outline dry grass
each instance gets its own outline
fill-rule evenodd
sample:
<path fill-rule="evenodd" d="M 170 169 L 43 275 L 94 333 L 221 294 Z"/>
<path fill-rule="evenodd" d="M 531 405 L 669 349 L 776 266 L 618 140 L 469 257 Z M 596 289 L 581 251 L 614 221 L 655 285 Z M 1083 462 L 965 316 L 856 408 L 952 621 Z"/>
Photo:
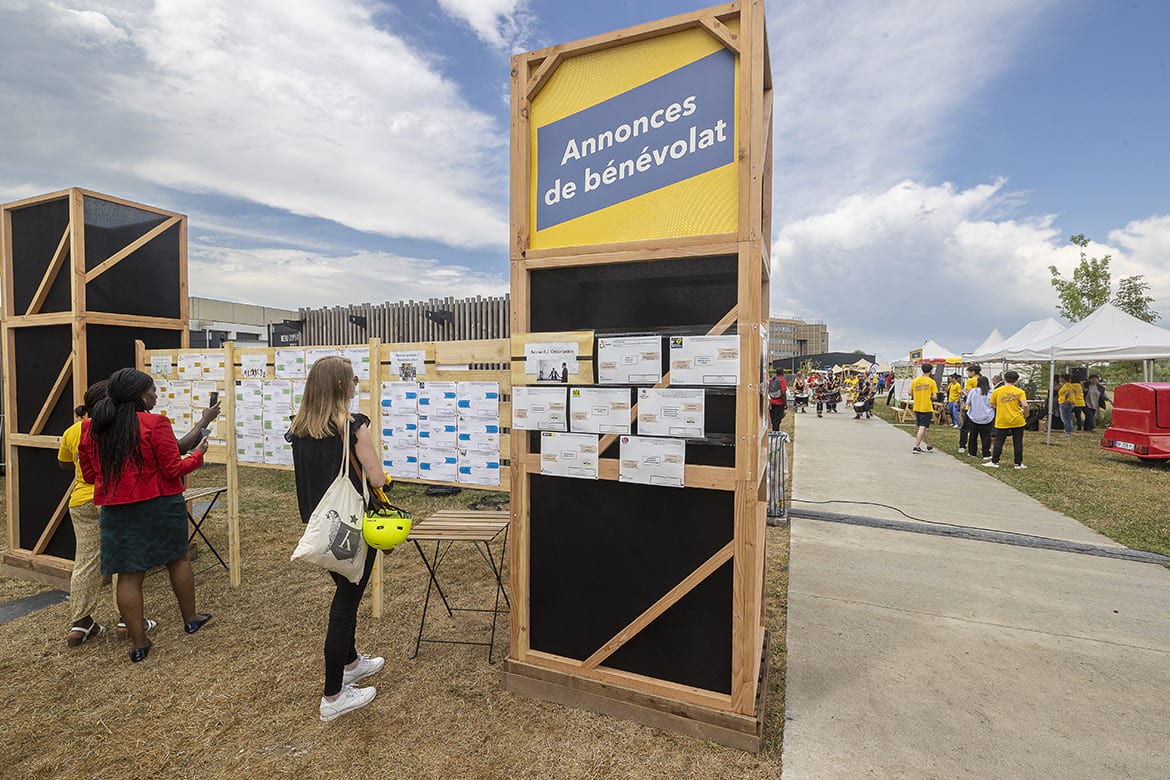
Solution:
<path fill-rule="evenodd" d="M 317 570 L 287 562 L 300 532 L 291 473 L 241 468 L 242 588 L 230 588 L 226 574 L 206 551 L 196 563 L 199 608 L 213 612 L 216 618 L 197 635 L 185 636 L 164 574 L 149 574 L 145 588 L 147 614 L 160 620 L 149 660 L 132 665 L 125 656 L 128 645 L 109 634 L 71 651 L 64 646 L 69 606 L 62 603 L 0 626 L 0 679 L 6 680 L 0 700 L 1 777 L 170 777 L 199 778 L 328 777 L 779 777 L 783 712 L 784 646 L 788 542 L 787 529 L 769 528 L 766 583 L 767 621 L 773 638 L 765 748 L 759 756 L 516 695 L 499 688 L 499 665 L 487 665 L 484 648 L 425 644 L 418 658 L 410 661 L 427 575 L 414 549 L 404 547 L 387 558 L 384 618 L 370 619 L 368 596 L 359 614 L 359 649 L 384 655 L 388 666 L 374 679 L 379 697 L 366 709 L 326 725 L 317 719 L 322 647 L 331 582 Z M 456 547 L 445 569 L 454 603 L 491 602 L 490 576 L 476 553 Z M 437 500 L 399 485 L 394 496 L 419 518 L 445 506 L 465 506 L 475 493 Z M 448 619 L 440 609 L 434 625 L 487 638 L 483 616 Z M 28 595 L 46 588 L 0 578 L 0 600 Z M 207 521 L 213 543 L 226 550 L 224 514 L 217 512 Z M 223 483 L 223 468 L 210 466 L 197 473 L 198 484 Z M 497 657 L 507 652 L 506 620 L 497 640 Z M 112 599 L 99 621 L 114 620 Z"/>
<path fill-rule="evenodd" d="M 1028 468 L 1019 472 L 1011 468 L 981 469 L 1051 508 L 1067 515 L 1120 543 L 1135 548 L 1170 554 L 1170 516 L 1166 511 L 1166 498 L 1170 493 L 1170 461 L 1141 462 L 1135 457 L 1099 449 L 1104 427 L 1099 427 L 1095 433 L 1075 433 L 1070 437 L 1059 431 L 1052 432 L 1052 445 L 1045 445 L 1045 432 L 1025 432 L 1024 461 Z M 956 453 L 959 431 L 948 427 L 933 425 L 930 429 L 931 442 L 941 451 L 959 459 L 978 469 L 980 461 Z M 882 400 L 875 404 L 875 412 L 892 424 L 892 415 Z M 1011 464 L 1011 445 L 1007 442 L 1003 464 Z M 899 426 L 912 432 L 912 425 Z"/>

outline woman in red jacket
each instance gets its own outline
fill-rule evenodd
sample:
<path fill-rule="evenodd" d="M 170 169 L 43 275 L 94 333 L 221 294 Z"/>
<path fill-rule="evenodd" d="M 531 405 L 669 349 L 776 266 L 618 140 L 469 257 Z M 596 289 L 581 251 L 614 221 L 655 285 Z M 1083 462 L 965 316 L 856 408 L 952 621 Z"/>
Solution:
<path fill-rule="evenodd" d="M 146 636 L 143 614 L 142 584 L 146 570 L 165 564 L 188 633 L 197 632 L 212 615 L 195 611 L 194 579 L 188 556 L 187 515 L 183 497 L 182 477 L 200 467 L 208 445 L 205 437 L 186 458 L 181 456 L 169 419 L 149 412 L 157 402 L 157 392 L 150 375 L 127 367 L 114 372 L 107 381 L 107 398 L 95 404 L 88 426 L 84 424 L 78 455 L 84 479 L 94 485 L 94 503 L 100 507 L 102 575 L 118 574 L 116 601 L 134 645 L 128 654 L 133 662 L 145 660 L 153 643 Z"/>

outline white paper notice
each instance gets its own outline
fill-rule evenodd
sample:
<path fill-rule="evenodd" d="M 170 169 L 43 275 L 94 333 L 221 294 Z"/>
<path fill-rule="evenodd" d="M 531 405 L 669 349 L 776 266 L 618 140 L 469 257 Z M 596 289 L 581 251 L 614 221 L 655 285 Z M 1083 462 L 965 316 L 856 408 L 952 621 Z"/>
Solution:
<path fill-rule="evenodd" d="M 739 369 L 739 335 L 670 337 L 670 385 L 714 385 L 733 386 L 738 383 Z"/>
<path fill-rule="evenodd" d="M 570 430 L 579 433 L 609 433 L 628 434 L 631 430 L 630 414 L 631 410 L 630 388 L 605 388 L 575 387 L 570 389 Z"/>
<path fill-rule="evenodd" d="M 156 388 L 160 403 L 165 403 L 168 408 L 176 405 L 189 407 L 191 403 L 191 382 L 179 380 L 171 380 L 164 382 L 156 382 Z"/>
<path fill-rule="evenodd" d="M 392 444 L 399 447 L 406 446 L 416 446 L 418 442 L 418 433 L 419 421 L 416 415 L 381 417 L 381 424 L 383 444 Z"/>
<path fill-rule="evenodd" d="M 433 449 L 455 449 L 457 445 L 457 418 L 445 417 L 437 417 L 426 415 L 420 415 L 418 419 L 418 439 L 420 447 L 429 447 Z"/>
<path fill-rule="evenodd" d="M 432 416 L 438 416 L 455 417 L 457 413 L 457 382 L 419 382 L 418 410 L 420 414 L 428 414 Z"/>
<path fill-rule="evenodd" d="M 275 349 L 274 354 L 274 371 L 277 378 L 297 379 L 306 377 L 306 357 L 303 349 Z"/>
<path fill-rule="evenodd" d="M 457 482 L 458 470 L 458 452 L 454 449 L 433 449 L 420 447 L 418 452 L 419 470 L 419 479 L 438 482 Z"/>
<path fill-rule="evenodd" d="M 525 374 L 535 375 L 538 382 L 568 382 L 566 375 L 575 375 L 579 373 L 578 359 L 578 344 L 570 342 L 548 343 L 525 343 Z"/>
<path fill-rule="evenodd" d="M 459 418 L 458 433 L 458 447 L 462 450 L 467 450 L 479 452 L 493 453 L 498 457 L 500 446 L 500 439 L 497 426 L 490 426 L 476 425 L 476 421 Z M 489 427 L 497 431 L 493 433 L 480 429 Z"/>
<path fill-rule="evenodd" d="M 685 455 L 685 441 L 678 439 L 655 438 L 634 436 L 621 436 L 620 441 L 619 481 L 661 486 L 684 487 Z"/>
<path fill-rule="evenodd" d="M 462 483 L 498 486 L 500 482 L 500 467 L 498 454 L 492 454 L 471 450 L 459 449 L 458 481 Z"/>
<path fill-rule="evenodd" d="M 384 441 L 383 446 L 383 466 L 391 477 L 401 479 L 419 479 L 418 449 L 413 446 L 388 446 Z"/>
<path fill-rule="evenodd" d="M 353 367 L 355 375 L 360 381 L 368 381 L 370 374 L 370 356 L 368 347 L 349 347 L 341 350 L 341 356 L 349 359 Z"/>
<path fill-rule="evenodd" d="M 625 385 L 656 384 L 662 380 L 662 342 L 659 336 L 642 337 L 598 338 L 598 376 L 600 384 L 621 384 Z"/>
<path fill-rule="evenodd" d="M 197 381 L 191 383 L 190 405 L 192 409 L 202 411 L 210 406 L 210 393 L 218 391 L 218 383 L 214 381 Z"/>
<path fill-rule="evenodd" d="M 382 382 L 380 406 L 382 416 L 392 416 L 413 415 L 417 414 L 418 400 L 418 382 L 395 382 Z"/>
<path fill-rule="evenodd" d="M 241 376 L 245 378 L 254 379 L 264 379 L 267 375 L 267 356 L 264 354 L 246 353 L 240 355 L 241 367 Z"/>
<path fill-rule="evenodd" d="M 479 418 L 498 419 L 499 415 L 499 384 L 495 382 L 458 382 L 457 387 L 457 407 L 459 416 Z"/>
<path fill-rule="evenodd" d="M 414 381 L 417 377 L 426 375 L 425 351 L 420 350 L 412 351 L 390 351 L 389 369 L 390 374 L 402 381 Z"/>
<path fill-rule="evenodd" d="M 700 438 L 705 436 L 705 391 L 700 388 L 693 389 L 665 388 L 642 388 L 637 391 L 638 406 L 637 410 L 638 434 L 644 436 L 668 436 Z"/>
<path fill-rule="evenodd" d="M 512 389 L 512 427 L 521 430 L 536 430 L 567 431 L 567 390 L 562 387 L 533 387 L 517 386 Z"/>
<path fill-rule="evenodd" d="M 226 376 L 225 354 L 221 351 L 219 352 L 203 354 L 200 360 L 203 380 L 224 380 Z"/>
<path fill-rule="evenodd" d="M 313 364 L 320 358 L 328 356 L 337 356 L 340 352 L 335 349 L 327 349 L 318 348 L 314 349 L 305 349 L 305 363 L 306 371 L 310 370 Z"/>
<path fill-rule="evenodd" d="M 201 363 L 203 356 L 198 353 L 180 353 L 177 357 L 177 371 L 179 379 L 191 381 L 202 378 L 202 370 Z"/>
<path fill-rule="evenodd" d="M 161 377 L 166 377 L 170 375 L 173 359 L 172 354 L 154 354 L 150 356 L 150 372 L 152 376 Z"/>
<path fill-rule="evenodd" d="M 541 437 L 541 474 L 598 480 L 598 454 L 599 436 L 591 434 L 581 434 L 544 431 Z"/>

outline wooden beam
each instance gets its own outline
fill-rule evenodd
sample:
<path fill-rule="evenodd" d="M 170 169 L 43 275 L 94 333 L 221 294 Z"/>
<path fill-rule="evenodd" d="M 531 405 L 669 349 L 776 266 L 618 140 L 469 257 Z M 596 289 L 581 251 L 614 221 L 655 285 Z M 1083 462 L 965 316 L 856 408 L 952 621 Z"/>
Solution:
<path fill-rule="evenodd" d="M 91 282 L 142 247 L 181 221 L 181 216 L 173 216 L 158 225 L 139 238 L 129 244 L 86 273 L 85 277 L 87 284 Z"/>
<path fill-rule="evenodd" d="M 552 76 L 563 58 L 560 52 L 554 46 L 551 52 L 541 63 L 530 77 L 526 86 L 526 94 L 528 101 L 533 100 L 537 94 L 545 85 Z"/>
<path fill-rule="evenodd" d="M 714 15 L 700 20 L 700 24 L 715 38 L 721 42 L 726 48 L 737 55 L 740 53 L 740 49 L 738 36 L 733 32 L 717 18 Z"/>
<path fill-rule="evenodd" d="M 5 323 L 8 328 L 39 327 L 54 325 L 70 325 L 75 321 L 75 315 L 70 311 L 42 313 L 30 315 L 17 315 L 5 317 Z"/>
<path fill-rule="evenodd" d="M 32 435 L 40 435 L 49 417 L 62 395 L 66 385 L 73 373 L 73 352 L 68 355 L 58 376 L 36 418 L 29 432 Z"/>
<path fill-rule="evenodd" d="M 181 330 L 186 331 L 189 327 L 189 321 L 177 319 L 139 315 L 131 315 L 103 312 L 89 312 L 84 315 L 84 320 L 89 324 L 124 327 L 153 328 L 167 330 Z"/>
<path fill-rule="evenodd" d="M 659 599 L 585 660 L 584 667 L 590 669 L 595 668 L 697 586 L 732 557 L 734 541 L 727 544 Z"/>
<path fill-rule="evenodd" d="M 580 265 L 595 265 L 606 263 L 672 260 L 689 257 L 704 257 L 736 254 L 738 250 L 738 237 L 736 233 L 724 233 L 698 237 L 687 237 L 632 241 L 564 248 L 530 249 L 524 255 L 528 269 L 569 267 Z"/>
<path fill-rule="evenodd" d="M 69 247 L 70 228 L 68 224 L 64 231 L 52 258 L 38 288 L 25 313 L 26 316 L 39 313 L 52 286 L 56 280 L 64 261 Z"/>
<path fill-rule="evenodd" d="M 35 556 L 42 554 L 58 529 L 64 517 L 68 516 L 69 503 L 76 478 L 70 482 L 67 490 L 55 509 L 50 519 L 31 552 Z"/>

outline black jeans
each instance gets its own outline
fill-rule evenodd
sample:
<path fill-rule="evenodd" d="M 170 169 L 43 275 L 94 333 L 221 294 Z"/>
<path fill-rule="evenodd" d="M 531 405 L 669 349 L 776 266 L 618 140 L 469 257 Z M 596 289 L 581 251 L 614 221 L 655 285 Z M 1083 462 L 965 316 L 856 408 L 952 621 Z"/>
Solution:
<path fill-rule="evenodd" d="M 780 426 L 786 411 L 786 405 L 782 405 L 770 404 L 769 407 L 771 426 L 771 431 L 779 431 Z"/>
<path fill-rule="evenodd" d="M 997 428 L 995 432 L 995 439 L 992 451 L 992 462 L 999 463 L 1005 443 L 1007 436 L 1012 436 L 1014 464 L 1020 466 L 1023 462 L 1023 453 L 1024 427 L 1020 426 L 1012 428 L 1002 429 Z"/>
<path fill-rule="evenodd" d="M 965 446 L 969 455 L 974 457 L 978 452 L 985 457 L 992 455 L 991 444 L 991 435 L 993 422 L 983 423 L 976 423 L 967 418 L 964 424 L 964 428 L 961 432 L 961 437 L 964 433 L 968 434 L 968 440 Z"/>
<path fill-rule="evenodd" d="M 355 641 L 357 610 L 376 560 L 377 550 L 368 549 L 363 576 L 358 584 L 354 584 L 344 577 L 334 572 L 329 572 L 337 587 L 330 608 L 328 626 L 324 648 L 325 666 L 324 696 L 336 695 L 341 691 L 344 667 L 358 658 Z"/>
<path fill-rule="evenodd" d="M 970 421 L 965 411 L 962 414 L 962 424 L 960 429 L 959 442 L 958 446 L 960 450 L 967 448 L 969 439 L 973 438 L 972 434 L 975 424 Z"/>
<path fill-rule="evenodd" d="M 1095 420 L 1099 409 L 1092 407 L 1084 407 L 1084 420 L 1083 431 L 1095 431 Z"/>

